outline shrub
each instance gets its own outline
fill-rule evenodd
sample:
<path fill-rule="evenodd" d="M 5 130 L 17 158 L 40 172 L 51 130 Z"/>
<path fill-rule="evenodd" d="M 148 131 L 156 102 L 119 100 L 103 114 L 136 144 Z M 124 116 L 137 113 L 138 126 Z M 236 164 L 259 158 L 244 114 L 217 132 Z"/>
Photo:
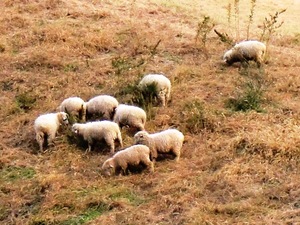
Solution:
<path fill-rule="evenodd" d="M 201 131 L 206 130 L 213 131 L 214 129 L 214 124 L 212 120 L 207 116 L 207 112 L 204 107 L 203 103 L 196 99 L 189 102 L 184 105 L 182 112 L 183 114 L 183 118 L 186 130 L 191 133 L 196 134 L 200 133 Z"/>
<path fill-rule="evenodd" d="M 228 99 L 226 102 L 226 107 L 230 108 L 235 111 L 245 111 L 254 110 L 258 112 L 262 112 L 261 106 L 263 98 L 263 91 L 261 86 L 252 81 L 249 81 L 244 84 L 244 87 L 238 95 L 237 97 Z"/>

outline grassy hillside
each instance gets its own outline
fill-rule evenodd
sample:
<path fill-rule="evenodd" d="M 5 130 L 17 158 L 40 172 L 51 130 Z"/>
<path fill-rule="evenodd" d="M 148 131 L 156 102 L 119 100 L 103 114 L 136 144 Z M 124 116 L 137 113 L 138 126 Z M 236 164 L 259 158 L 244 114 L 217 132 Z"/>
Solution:
<path fill-rule="evenodd" d="M 257 1 L 249 28 L 250 39 L 259 39 L 262 33 L 264 19 L 286 8 L 286 12 L 278 15 L 275 25 L 283 24 L 274 30 L 269 39 L 267 61 L 263 68 L 257 68 L 253 62 L 247 68 L 236 64 L 228 68 L 222 61 L 222 55 L 232 45 L 222 41 L 212 29 L 228 34 L 233 41 L 245 40 L 251 5 L 241 1 L 238 14 L 234 2 L 212 1 L 207 2 L 147 0 L 128 1 L 47 0 L 43 1 L 5 0 L 0 2 L 0 91 L 0 223 L 6 224 L 178 224 L 300 224 L 300 184 L 299 180 L 300 135 L 299 119 L 300 111 L 300 60 L 299 1 L 282 1 L 276 4 L 271 1 Z M 54 111 L 66 97 L 77 96 L 87 100 L 96 95 L 107 94 L 115 96 L 119 102 L 133 104 L 134 94 L 132 88 L 141 77 L 148 73 L 164 73 L 172 81 L 172 100 L 166 108 L 150 106 L 146 107 L 148 118 L 145 129 L 154 133 L 174 126 L 186 134 L 182 157 L 178 163 L 168 159 L 156 162 L 154 173 L 133 173 L 127 176 L 103 177 L 100 172 L 101 165 L 109 156 L 108 151 L 95 151 L 84 155 L 84 147 L 78 146 L 68 127 L 61 129 L 55 141 L 55 146 L 43 153 L 39 152 L 33 129 L 33 122 L 38 115 Z M 132 136 L 125 128 L 122 132 L 125 148 L 133 143 Z"/>

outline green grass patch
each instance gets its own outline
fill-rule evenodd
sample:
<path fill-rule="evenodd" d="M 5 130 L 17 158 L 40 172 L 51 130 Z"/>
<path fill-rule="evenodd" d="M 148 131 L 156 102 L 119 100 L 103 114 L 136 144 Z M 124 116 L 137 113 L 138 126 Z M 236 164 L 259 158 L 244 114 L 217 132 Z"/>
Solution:
<path fill-rule="evenodd" d="M 12 182 L 17 180 L 21 180 L 30 179 L 34 177 L 36 173 L 36 172 L 33 168 L 25 167 L 20 167 L 8 166 L 10 167 L 3 168 L 0 172 L 0 180 L 2 180 L 2 182 Z"/>
<path fill-rule="evenodd" d="M 104 212 L 108 210 L 108 205 L 102 203 L 100 204 L 91 206 L 91 207 L 86 209 L 85 211 L 77 216 L 73 217 L 68 220 L 60 222 L 59 224 L 64 225 L 78 225 L 83 224 L 94 219 L 98 217 Z"/>
<path fill-rule="evenodd" d="M 29 93 L 23 93 L 16 95 L 15 100 L 18 108 L 26 112 L 33 108 L 34 105 L 36 101 L 36 97 Z"/>

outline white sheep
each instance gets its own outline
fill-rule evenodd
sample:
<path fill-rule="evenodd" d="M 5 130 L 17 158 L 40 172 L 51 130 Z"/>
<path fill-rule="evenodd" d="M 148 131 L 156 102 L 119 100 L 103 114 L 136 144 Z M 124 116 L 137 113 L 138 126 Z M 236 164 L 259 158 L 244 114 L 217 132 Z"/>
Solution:
<path fill-rule="evenodd" d="M 124 175 L 128 173 L 128 166 L 137 166 L 141 163 L 147 166 L 148 169 L 152 172 L 154 171 L 154 167 L 153 162 L 150 161 L 150 150 L 147 146 L 143 145 L 134 145 L 118 152 L 112 157 L 108 159 L 103 163 L 102 168 L 102 173 L 109 176 L 113 174 L 117 174 L 120 169 L 122 171 L 120 172 Z"/>
<path fill-rule="evenodd" d="M 157 133 L 149 134 L 148 132 L 144 131 L 137 132 L 134 136 L 134 140 L 135 144 L 143 144 L 149 147 L 151 152 L 151 160 L 155 162 L 155 161 L 158 156 L 158 154 L 169 153 L 173 153 L 175 156 L 175 161 L 179 160 L 184 139 L 184 135 L 179 131 L 176 129 L 169 129 Z"/>
<path fill-rule="evenodd" d="M 149 88 L 151 85 L 155 85 L 155 96 L 158 100 L 161 105 L 164 106 L 167 104 L 170 99 L 171 87 L 171 83 L 169 79 L 165 76 L 161 74 L 149 74 L 145 76 L 144 76 L 140 82 L 139 82 L 138 86 L 142 92 L 147 95 L 152 94 L 147 92 L 149 92 Z"/>
<path fill-rule="evenodd" d="M 79 97 L 70 97 L 64 100 L 63 101 L 58 108 L 58 111 L 67 113 L 71 116 L 77 118 L 82 121 L 84 122 L 86 118 L 86 105 L 84 100 Z"/>
<path fill-rule="evenodd" d="M 48 145 L 53 144 L 53 139 L 54 141 L 57 132 L 61 124 L 63 124 L 67 125 L 68 123 L 68 114 L 64 112 L 59 112 L 55 113 L 50 113 L 41 115 L 37 117 L 34 123 L 34 128 L 36 136 L 36 139 L 39 145 L 40 150 L 43 151 L 43 146 L 47 144 Z"/>
<path fill-rule="evenodd" d="M 259 67 L 263 63 L 265 54 L 266 52 L 266 47 L 264 43 L 258 41 L 252 40 L 248 40 L 250 41 L 243 41 L 237 44 L 231 49 L 226 52 L 223 57 L 224 62 L 225 62 L 229 65 L 231 65 L 236 62 L 243 62 L 241 63 L 247 62 L 251 60 L 255 61 Z"/>
<path fill-rule="evenodd" d="M 114 119 L 113 121 L 117 123 L 121 128 L 124 126 L 128 126 L 132 128 L 134 128 L 140 131 L 145 129 L 146 117 L 146 113 L 143 109 L 136 106 L 121 104 L 119 104 L 115 111 Z"/>
<path fill-rule="evenodd" d="M 72 128 L 72 132 L 79 136 L 81 136 L 84 140 L 88 142 L 88 148 L 85 152 L 90 152 L 91 151 L 94 144 L 98 141 L 104 140 L 106 142 L 107 146 L 109 146 L 111 154 L 115 153 L 115 141 L 118 141 L 121 148 L 123 146 L 121 133 L 118 124 L 115 123 L 111 121 L 92 121 L 94 122 L 82 123 L 84 124 L 77 123 L 73 124 Z"/>
<path fill-rule="evenodd" d="M 108 120 L 112 120 L 114 115 L 115 111 L 116 108 L 119 104 L 116 98 L 113 97 L 108 95 L 100 95 L 90 99 L 86 104 L 87 118 L 89 119 L 93 118 L 100 119 Z"/>

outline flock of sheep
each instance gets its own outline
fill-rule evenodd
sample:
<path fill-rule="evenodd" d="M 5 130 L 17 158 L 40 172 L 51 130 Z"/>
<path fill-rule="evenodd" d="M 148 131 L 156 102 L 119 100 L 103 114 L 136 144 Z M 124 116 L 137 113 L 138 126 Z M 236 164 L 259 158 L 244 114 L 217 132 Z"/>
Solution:
<path fill-rule="evenodd" d="M 99 95 L 91 99 L 87 102 L 78 97 L 71 97 L 64 100 L 58 108 L 58 112 L 40 115 L 35 121 L 34 126 L 36 137 L 41 152 L 46 145 L 51 145 L 61 124 L 68 125 L 70 116 L 79 120 L 72 125 L 71 130 L 73 134 L 81 137 L 87 142 L 88 146 L 87 152 L 91 151 L 95 144 L 100 141 L 104 141 L 109 148 L 112 156 L 103 163 L 102 168 L 103 174 L 110 175 L 120 173 L 127 174 L 128 170 L 128 166 L 137 166 L 141 163 L 147 166 L 150 171 L 154 171 L 154 164 L 158 154 L 171 153 L 175 156 L 175 161 L 179 160 L 181 153 L 184 139 L 184 135 L 176 129 L 168 129 L 157 133 L 151 134 L 145 131 L 146 113 L 143 109 L 132 105 L 120 104 L 113 96 L 105 95 Z M 229 65 L 236 62 L 247 62 L 251 60 L 255 61 L 259 67 L 262 64 L 266 50 L 266 46 L 262 43 L 258 41 L 244 41 L 237 44 L 223 55 L 223 60 Z M 167 77 L 161 74 L 148 74 L 142 78 L 137 87 L 143 91 L 150 85 L 156 84 L 155 95 L 161 106 L 166 106 L 170 98 L 171 90 L 171 82 Z M 126 148 L 115 153 L 115 145 L 118 141 L 120 148 L 123 148 L 122 136 L 120 130 L 124 126 L 132 128 L 138 131 L 134 136 L 134 145 Z"/>
<path fill-rule="evenodd" d="M 87 102 L 78 97 L 70 97 L 64 100 L 59 106 L 56 113 L 50 113 L 41 115 L 35 120 L 34 127 L 35 132 L 40 151 L 43 151 L 44 147 L 53 143 L 56 134 L 61 124 L 69 125 L 70 121 L 70 117 L 75 118 L 76 122 L 72 124 L 71 130 L 73 134 L 81 137 L 88 145 L 86 152 L 90 152 L 99 141 L 104 141 L 109 148 L 110 152 L 113 156 L 104 162 L 102 167 L 102 171 L 105 175 L 109 175 L 119 173 L 126 174 L 128 171 L 128 165 L 137 166 L 141 163 L 147 166 L 150 171 L 154 170 L 154 163 L 159 153 L 174 153 L 176 162 L 179 159 L 184 139 L 183 133 L 175 129 L 170 129 L 154 134 L 150 134 L 144 130 L 147 116 L 145 111 L 141 108 L 133 105 L 119 104 L 118 100 L 112 96 L 108 95 L 99 95 L 92 98 Z M 146 90 L 149 85 L 155 84 L 155 95 L 158 102 L 161 106 L 165 106 L 170 99 L 171 87 L 171 82 L 167 77 L 161 74 L 147 74 L 139 83 L 138 87 L 141 91 Z M 119 151 L 115 155 L 116 143 L 119 143 L 120 148 L 123 148 L 121 130 L 124 125 L 138 132 L 134 136 L 134 145 Z"/>

